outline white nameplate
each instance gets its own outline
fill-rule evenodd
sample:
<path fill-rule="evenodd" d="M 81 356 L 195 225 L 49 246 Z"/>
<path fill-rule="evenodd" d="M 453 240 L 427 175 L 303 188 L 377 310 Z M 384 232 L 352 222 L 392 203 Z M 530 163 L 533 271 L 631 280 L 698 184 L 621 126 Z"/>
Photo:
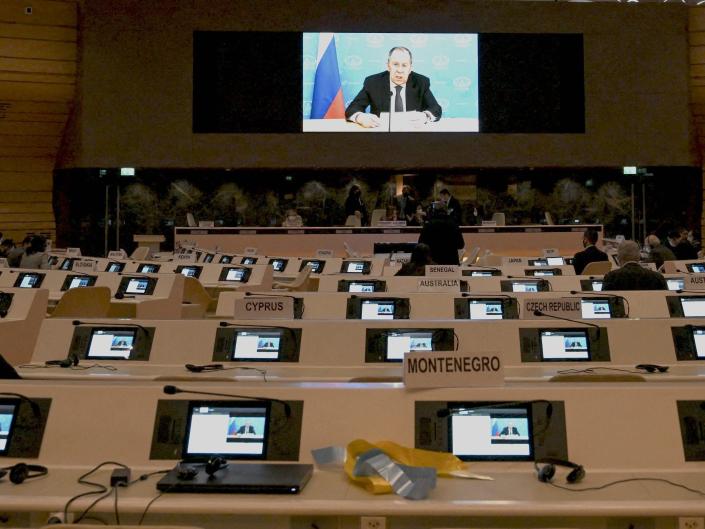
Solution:
<path fill-rule="evenodd" d="M 546 248 L 542 250 L 544 258 L 545 257 L 559 257 L 560 255 L 559 250 L 556 248 Z"/>
<path fill-rule="evenodd" d="M 234 315 L 234 319 L 260 319 L 264 320 L 271 319 L 294 319 L 294 299 L 287 297 L 254 297 L 254 296 L 235 300 Z"/>
<path fill-rule="evenodd" d="M 425 276 L 459 276 L 460 274 L 460 266 L 456 265 L 425 265 Z"/>
<path fill-rule="evenodd" d="M 183 254 L 179 254 L 175 255 L 176 261 L 180 262 L 195 263 L 196 261 L 196 254 L 194 253 L 181 253 Z"/>
<path fill-rule="evenodd" d="M 419 279 L 417 285 L 417 290 L 421 292 L 452 292 L 456 293 L 460 291 L 460 279 L 452 278 L 429 278 L 425 279 Z"/>
<path fill-rule="evenodd" d="M 70 247 L 66 249 L 66 255 L 72 257 L 79 257 L 81 256 L 81 252 L 80 248 Z"/>
<path fill-rule="evenodd" d="M 0 258 L 0 268 L 9 268 L 9 264 L 6 258 Z"/>
<path fill-rule="evenodd" d="M 528 266 L 528 258 L 524 257 L 502 257 L 502 265 L 519 265 Z"/>
<path fill-rule="evenodd" d="M 686 276 L 686 280 L 684 286 L 684 290 L 705 290 L 705 274 L 698 274 L 696 275 Z"/>
<path fill-rule="evenodd" d="M 549 315 L 571 319 L 582 319 L 581 298 L 562 297 L 560 298 L 525 298 L 522 303 L 522 316 L 526 319 L 540 319 L 549 320 L 550 317 L 534 315 L 534 311 L 538 310 Z"/>
<path fill-rule="evenodd" d="M 390 258 L 390 262 L 403 263 L 409 262 L 411 258 L 411 254 L 409 253 L 399 252 L 401 253 L 395 253 L 391 254 Z"/>
<path fill-rule="evenodd" d="M 403 380 L 406 387 L 412 388 L 480 387 L 504 385 L 504 363 L 501 359 L 499 354 L 455 351 L 432 351 L 430 352 L 409 352 L 404 355 L 403 366 Z"/>
<path fill-rule="evenodd" d="M 244 254 L 248 256 L 258 255 L 257 254 L 257 248 L 255 247 L 246 247 L 244 250 Z"/>
<path fill-rule="evenodd" d="M 497 226 L 497 221 L 489 221 L 483 220 L 481 224 L 483 226 Z"/>
<path fill-rule="evenodd" d="M 121 249 L 121 250 L 114 251 L 110 251 L 108 254 L 108 259 L 126 259 L 127 255 L 125 251 Z"/>
<path fill-rule="evenodd" d="M 320 249 L 316 250 L 316 257 L 319 258 L 330 258 L 334 257 L 334 251 L 330 249 Z"/>
<path fill-rule="evenodd" d="M 640 266 L 648 270 L 657 271 L 656 265 L 655 263 L 645 262 L 639 262 Z"/>
<path fill-rule="evenodd" d="M 88 259 L 78 259 L 73 262 L 72 270 L 78 272 L 92 272 L 96 270 L 96 265 L 97 265 L 96 261 Z"/>
<path fill-rule="evenodd" d="M 406 221 L 402 220 L 399 220 L 395 221 L 378 221 L 377 224 L 378 227 L 402 227 L 407 225 Z"/>

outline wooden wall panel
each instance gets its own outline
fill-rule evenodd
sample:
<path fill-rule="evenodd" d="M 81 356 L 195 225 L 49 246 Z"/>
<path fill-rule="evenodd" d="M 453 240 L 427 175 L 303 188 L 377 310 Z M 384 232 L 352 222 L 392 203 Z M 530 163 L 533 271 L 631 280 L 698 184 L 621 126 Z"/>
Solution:
<path fill-rule="evenodd" d="M 695 135 L 695 144 L 702 168 L 703 198 L 703 206 L 701 216 L 701 237 L 705 243 L 705 156 L 703 156 L 705 149 L 705 8 L 690 8 L 689 13 L 689 43 L 691 110 Z"/>
<path fill-rule="evenodd" d="M 77 0 L 0 0 L 0 109 L 0 230 L 6 236 L 20 241 L 27 233 L 45 233 L 55 238 L 55 220 L 52 202 L 53 174 L 58 149 L 75 98 L 78 49 Z"/>

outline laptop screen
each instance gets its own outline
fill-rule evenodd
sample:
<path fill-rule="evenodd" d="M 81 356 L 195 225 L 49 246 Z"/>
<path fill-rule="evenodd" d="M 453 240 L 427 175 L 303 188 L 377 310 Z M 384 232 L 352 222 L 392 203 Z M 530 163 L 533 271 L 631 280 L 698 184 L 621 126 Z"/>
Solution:
<path fill-rule="evenodd" d="M 538 292 L 538 283 L 535 281 L 512 281 L 512 292 Z"/>
<path fill-rule="evenodd" d="M 591 282 L 593 291 L 602 291 L 603 287 L 603 281 L 599 280 L 592 280 Z"/>
<path fill-rule="evenodd" d="M 66 286 L 65 290 L 76 288 L 89 287 L 94 285 L 96 281 L 97 277 L 95 276 L 69 275 L 67 275 L 65 282 Z"/>
<path fill-rule="evenodd" d="M 705 317 L 705 296 L 703 297 L 681 297 L 680 301 L 684 317 Z"/>
<path fill-rule="evenodd" d="M 247 331 L 238 331 L 235 337 L 231 360 L 278 360 L 280 355 L 282 338 L 282 331 L 275 329 L 271 330 Z"/>
<path fill-rule="evenodd" d="M 230 264 L 232 261 L 232 256 L 224 255 L 220 257 L 220 264 Z"/>
<path fill-rule="evenodd" d="M 366 272 L 368 262 L 363 261 L 346 261 L 343 266 L 343 273 L 359 273 L 361 274 Z"/>
<path fill-rule="evenodd" d="M 565 264 L 565 261 L 563 257 L 547 257 L 546 259 L 549 266 L 560 266 Z"/>
<path fill-rule="evenodd" d="M 483 407 L 478 403 L 472 407 L 460 408 L 450 414 L 449 430 L 450 451 L 462 460 L 533 460 L 532 423 L 528 405 L 515 405 L 509 404 L 505 407 Z"/>
<path fill-rule="evenodd" d="M 241 263 L 241 264 L 246 265 L 253 265 L 257 263 L 258 258 L 254 257 L 247 256 L 242 258 Z"/>
<path fill-rule="evenodd" d="M 486 320 L 503 319 L 503 304 L 501 300 L 493 299 L 469 299 L 469 319 L 474 320 Z"/>
<path fill-rule="evenodd" d="M 587 331 L 579 330 L 556 330 L 542 330 L 540 333 L 540 340 L 543 360 L 590 360 L 589 342 Z"/>
<path fill-rule="evenodd" d="M 70 270 L 72 269 L 73 263 L 73 259 L 71 258 L 65 258 L 62 262 L 60 266 L 60 269 L 65 271 Z"/>
<path fill-rule="evenodd" d="M 249 276 L 250 269 L 244 268 L 224 268 L 221 274 L 221 281 L 238 282 L 246 282 Z"/>
<path fill-rule="evenodd" d="M 470 275 L 472 277 L 491 277 L 495 274 L 490 270 L 471 270 Z"/>
<path fill-rule="evenodd" d="M 160 265 L 152 264 L 142 264 L 138 267 L 137 272 L 140 273 L 157 273 L 160 269 Z"/>
<path fill-rule="evenodd" d="M 202 267 L 198 266 L 180 266 L 176 268 L 176 272 L 181 274 L 187 277 L 191 277 L 198 278 L 200 275 Z"/>
<path fill-rule="evenodd" d="M 360 318 L 364 320 L 392 320 L 395 316 L 395 302 L 392 300 L 363 300 L 361 306 L 361 314 Z"/>
<path fill-rule="evenodd" d="M 8 450 L 14 427 L 18 405 L 18 401 L 4 399 L 0 401 L 0 454 L 6 454 Z"/>
<path fill-rule="evenodd" d="M 582 299 L 581 304 L 582 318 L 600 318 L 607 319 L 611 318 L 611 309 L 609 299 L 604 299 L 595 298 L 591 299 Z"/>
<path fill-rule="evenodd" d="M 206 254 L 203 261 L 205 263 L 210 263 L 212 262 L 214 258 L 214 254 Z"/>
<path fill-rule="evenodd" d="M 106 328 L 100 329 L 97 328 L 92 330 L 88 346 L 85 357 L 89 359 L 129 359 L 133 351 L 135 343 L 137 329 L 110 329 Z"/>
<path fill-rule="evenodd" d="M 391 332 L 387 337 L 387 342 L 386 361 L 402 361 L 405 352 L 428 351 L 433 351 L 433 332 L 406 332 L 400 331 L 398 332 Z"/>
<path fill-rule="evenodd" d="M 149 278 L 130 278 L 125 289 L 125 293 L 129 294 L 142 295 L 146 294 L 149 288 Z"/>
<path fill-rule="evenodd" d="M 556 271 L 547 269 L 545 270 L 533 270 L 531 271 L 531 275 L 536 276 L 554 276 Z"/>
<path fill-rule="evenodd" d="M 38 288 L 40 287 L 44 277 L 44 274 L 36 273 L 26 273 L 24 272 L 19 274 L 17 279 L 15 283 L 15 287 L 24 288 Z"/>
<path fill-rule="evenodd" d="M 320 260 L 303 260 L 301 264 L 300 271 L 306 266 L 310 267 L 312 273 L 321 273 L 323 270 L 326 261 Z"/>
<path fill-rule="evenodd" d="M 705 263 L 692 263 L 687 265 L 687 267 L 691 272 L 696 273 L 705 273 Z"/>
<path fill-rule="evenodd" d="M 106 268 L 106 272 L 122 272 L 124 268 L 125 264 L 125 263 L 114 262 L 110 262 Z"/>
<path fill-rule="evenodd" d="M 698 358 L 705 358 L 705 328 L 692 328 L 693 337 L 693 341 L 695 346 L 696 356 Z"/>
<path fill-rule="evenodd" d="M 269 402 L 221 401 L 201 401 L 199 402 L 190 402 L 187 427 L 184 442 L 183 454 L 185 458 L 202 456 L 219 455 L 228 459 L 265 459 L 268 434 L 268 424 L 270 406 Z"/>

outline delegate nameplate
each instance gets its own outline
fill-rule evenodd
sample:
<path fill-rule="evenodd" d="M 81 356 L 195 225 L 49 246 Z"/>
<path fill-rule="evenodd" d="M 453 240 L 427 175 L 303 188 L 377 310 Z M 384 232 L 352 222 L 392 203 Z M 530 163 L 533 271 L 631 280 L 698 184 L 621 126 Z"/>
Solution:
<path fill-rule="evenodd" d="M 406 388 L 435 388 L 504 386 L 504 363 L 498 353 L 484 353 L 453 351 L 431 351 L 429 352 L 409 352 L 404 355 L 403 366 L 403 380 Z"/>
<path fill-rule="evenodd" d="M 502 265 L 517 265 L 528 266 L 529 259 L 525 257 L 502 257 Z"/>
<path fill-rule="evenodd" d="M 542 250 L 543 254 L 543 257 L 560 257 L 560 253 L 558 249 L 556 248 L 546 248 Z"/>
<path fill-rule="evenodd" d="M 275 297 L 271 296 L 263 297 L 249 296 L 249 297 L 235 300 L 234 315 L 234 319 L 257 319 L 261 320 L 274 319 L 280 320 L 283 319 L 294 319 L 294 300 L 290 297 Z"/>
<path fill-rule="evenodd" d="M 334 257 L 334 251 L 331 249 L 317 249 L 316 253 L 316 257 L 319 258 L 330 258 Z"/>
<path fill-rule="evenodd" d="M 450 276 L 460 276 L 460 266 L 456 265 L 425 265 L 425 276 L 441 276 L 445 277 Z"/>
<path fill-rule="evenodd" d="M 175 257 L 176 261 L 180 262 L 195 263 L 196 261 L 196 255 L 193 253 L 183 253 L 181 254 L 177 254 Z"/>
<path fill-rule="evenodd" d="M 81 256 L 81 252 L 80 248 L 74 247 L 68 247 L 66 250 L 66 255 L 70 257 L 79 257 Z"/>
<path fill-rule="evenodd" d="M 244 249 L 244 253 L 246 256 L 250 256 L 257 255 L 257 248 L 255 247 L 245 247 Z"/>
<path fill-rule="evenodd" d="M 685 278 L 684 290 L 705 290 L 705 274 L 693 274 L 695 275 L 690 275 Z"/>
<path fill-rule="evenodd" d="M 417 291 L 422 292 L 451 292 L 455 293 L 460 292 L 461 288 L 460 279 L 450 278 L 425 278 L 423 279 L 419 279 L 417 283 Z"/>
<path fill-rule="evenodd" d="M 73 262 L 72 270 L 76 272 L 92 272 L 96 270 L 97 262 L 89 259 L 78 259 Z"/>
<path fill-rule="evenodd" d="M 120 250 L 110 251 L 108 254 L 108 259 L 126 259 L 127 255 L 125 251 L 126 250 Z"/>
<path fill-rule="evenodd" d="M 561 297 L 563 298 L 525 298 L 522 303 L 522 316 L 526 319 L 546 319 L 546 317 L 534 315 L 534 311 L 538 310 L 544 312 L 549 315 L 572 319 L 582 319 L 581 298 Z"/>

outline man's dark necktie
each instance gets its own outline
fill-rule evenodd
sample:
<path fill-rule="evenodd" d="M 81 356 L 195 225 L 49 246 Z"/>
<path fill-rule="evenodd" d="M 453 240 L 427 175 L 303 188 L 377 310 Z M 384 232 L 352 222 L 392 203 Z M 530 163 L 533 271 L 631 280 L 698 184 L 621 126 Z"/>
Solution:
<path fill-rule="evenodd" d="M 401 97 L 401 93 L 402 87 L 398 85 L 394 87 L 396 91 L 395 102 L 395 112 L 402 112 L 404 111 L 403 107 L 403 103 Z"/>

